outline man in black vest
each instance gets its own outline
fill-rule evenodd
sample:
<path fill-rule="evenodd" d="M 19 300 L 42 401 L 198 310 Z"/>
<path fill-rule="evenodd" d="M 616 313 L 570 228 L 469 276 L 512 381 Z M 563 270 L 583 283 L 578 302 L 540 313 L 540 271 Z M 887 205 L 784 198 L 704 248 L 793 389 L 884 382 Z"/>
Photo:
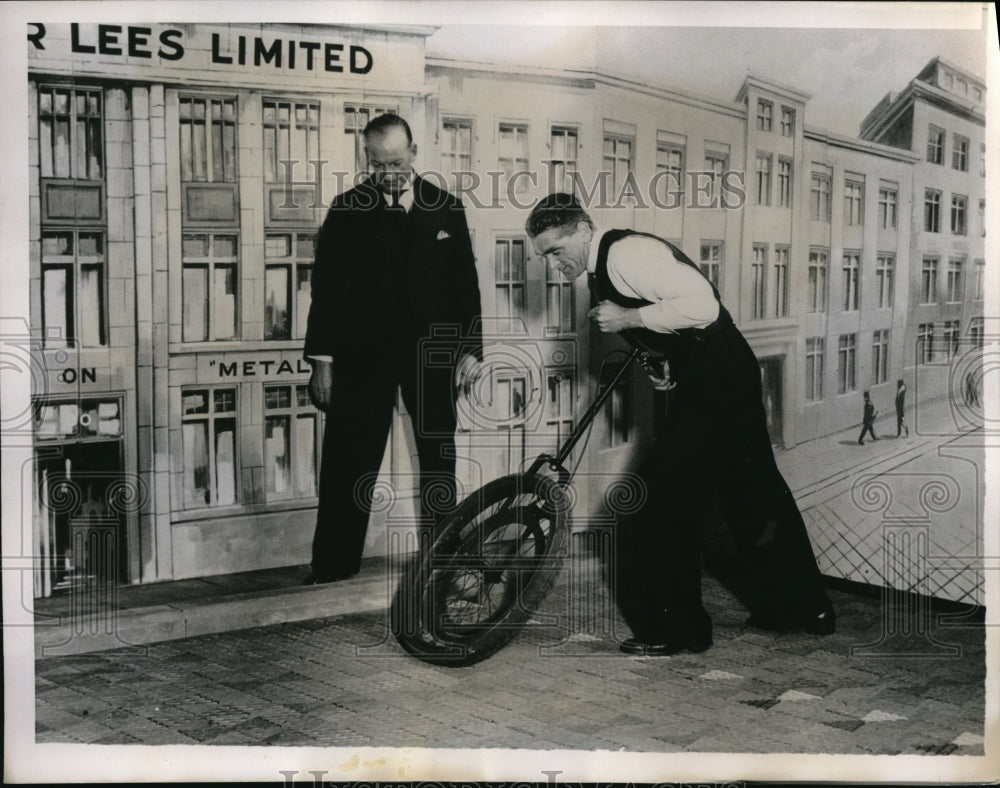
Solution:
<path fill-rule="evenodd" d="M 371 177 L 334 199 L 318 237 L 304 355 L 313 364 L 309 389 L 315 405 L 327 413 L 320 478 L 320 491 L 309 584 L 332 582 L 358 573 L 372 503 L 372 483 L 382 461 L 398 389 L 412 421 L 420 465 L 421 505 L 425 516 L 438 517 L 455 504 L 455 386 L 474 374 L 483 354 L 479 332 L 480 297 L 470 237 L 461 201 L 414 174 L 412 166 L 417 149 L 407 122 L 394 114 L 382 114 L 371 121 L 363 132 Z"/>
<path fill-rule="evenodd" d="M 766 424 L 757 358 L 721 303 L 714 287 L 679 249 L 655 236 L 624 230 L 599 231 L 572 195 L 554 194 L 543 199 L 532 212 L 526 224 L 537 254 L 573 279 L 588 271 L 595 306 L 588 314 L 602 332 L 619 332 L 664 360 L 664 375 L 652 382 L 669 393 L 666 419 L 637 471 L 645 486 L 646 502 L 631 519 L 630 549 L 634 552 L 635 576 L 619 580 L 636 586 L 640 600 L 638 613 L 625 614 L 634 636 L 620 645 L 629 654 L 666 655 L 684 650 L 703 651 L 712 644 L 712 622 L 701 601 L 701 562 L 697 528 L 715 494 L 755 584 L 748 625 L 779 631 L 803 630 L 816 634 L 832 634 L 836 622 L 798 508 L 775 463 Z M 620 587 L 614 590 L 620 602 L 628 593 Z"/>

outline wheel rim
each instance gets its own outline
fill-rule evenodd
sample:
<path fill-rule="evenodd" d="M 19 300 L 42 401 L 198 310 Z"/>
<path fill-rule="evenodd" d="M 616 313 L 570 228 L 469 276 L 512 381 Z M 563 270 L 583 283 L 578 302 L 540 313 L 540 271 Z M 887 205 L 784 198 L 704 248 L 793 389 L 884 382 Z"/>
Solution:
<path fill-rule="evenodd" d="M 392 631 L 405 650 L 430 664 L 467 665 L 489 656 L 516 634 L 554 581 L 553 570 L 561 562 L 566 533 L 566 518 L 574 502 L 571 489 L 548 477 L 510 476 L 488 484 L 461 502 L 455 511 L 436 528 L 430 541 L 403 576 L 392 605 Z"/>

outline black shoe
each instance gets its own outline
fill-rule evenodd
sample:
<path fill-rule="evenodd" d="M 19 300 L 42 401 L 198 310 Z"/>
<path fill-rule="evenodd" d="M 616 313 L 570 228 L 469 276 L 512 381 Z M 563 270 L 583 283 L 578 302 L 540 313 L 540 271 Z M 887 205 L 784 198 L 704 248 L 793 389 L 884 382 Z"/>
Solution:
<path fill-rule="evenodd" d="M 864 442 L 861 440 L 859 440 L 858 443 L 858 445 L 864 445 Z"/>
<path fill-rule="evenodd" d="M 754 613 L 746 621 L 747 626 L 770 631 L 783 632 L 804 631 L 810 634 L 821 636 L 831 635 L 835 632 L 836 616 L 832 608 L 830 608 L 814 615 L 787 616 L 764 613 Z"/>
<path fill-rule="evenodd" d="M 358 571 L 337 573 L 319 572 L 312 570 L 303 581 L 303 585 L 318 585 L 331 583 L 350 578 L 356 575 Z"/>
<path fill-rule="evenodd" d="M 646 642 L 637 638 L 630 638 L 620 643 L 620 650 L 626 654 L 644 656 L 668 656 L 685 650 L 695 653 L 705 652 L 712 644 L 712 636 L 710 632 L 702 634 L 690 634 L 686 636 L 679 636 L 664 642 Z"/>

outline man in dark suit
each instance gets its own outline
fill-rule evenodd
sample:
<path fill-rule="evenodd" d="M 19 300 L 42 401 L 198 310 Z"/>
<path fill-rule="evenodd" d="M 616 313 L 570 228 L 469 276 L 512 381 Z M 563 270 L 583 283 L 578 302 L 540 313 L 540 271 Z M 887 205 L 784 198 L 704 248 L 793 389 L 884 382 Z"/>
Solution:
<path fill-rule="evenodd" d="M 475 263 L 463 206 L 458 199 L 415 175 L 412 166 L 417 150 L 407 123 L 397 115 L 384 114 L 371 121 L 363 132 L 371 176 L 333 201 L 318 237 L 304 355 L 313 366 L 309 389 L 315 405 L 327 414 L 321 471 L 319 503 L 308 584 L 332 582 L 358 573 L 371 507 L 372 483 L 381 465 L 398 388 L 413 424 L 420 467 L 421 504 L 424 515 L 436 519 L 455 504 L 455 395 L 457 386 L 475 374 L 482 352 L 479 324 L 481 307 Z"/>

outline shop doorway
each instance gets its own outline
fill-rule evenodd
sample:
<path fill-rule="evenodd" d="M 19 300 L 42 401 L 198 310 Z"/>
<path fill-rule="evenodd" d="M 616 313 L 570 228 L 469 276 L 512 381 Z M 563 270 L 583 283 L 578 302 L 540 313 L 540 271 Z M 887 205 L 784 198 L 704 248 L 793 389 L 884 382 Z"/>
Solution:
<path fill-rule="evenodd" d="M 783 447 L 782 392 L 782 358 L 778 357 L 759 359 L 761 379 L 762 397 L 769 435 L 773 447 Z"/>
<path fill-rule="evenodd" d="M 120 439 L 51 444 L 36 448 L 35 476 L 36 482 L 35 552 L 39 557 L 34 579 L 35 597 L 44 597 L 93 585 L 118 585 L 126 582 L 128 571 L 125 508 L 128 504 L 126 486 L 123 486 L 122 443 Z"/>

